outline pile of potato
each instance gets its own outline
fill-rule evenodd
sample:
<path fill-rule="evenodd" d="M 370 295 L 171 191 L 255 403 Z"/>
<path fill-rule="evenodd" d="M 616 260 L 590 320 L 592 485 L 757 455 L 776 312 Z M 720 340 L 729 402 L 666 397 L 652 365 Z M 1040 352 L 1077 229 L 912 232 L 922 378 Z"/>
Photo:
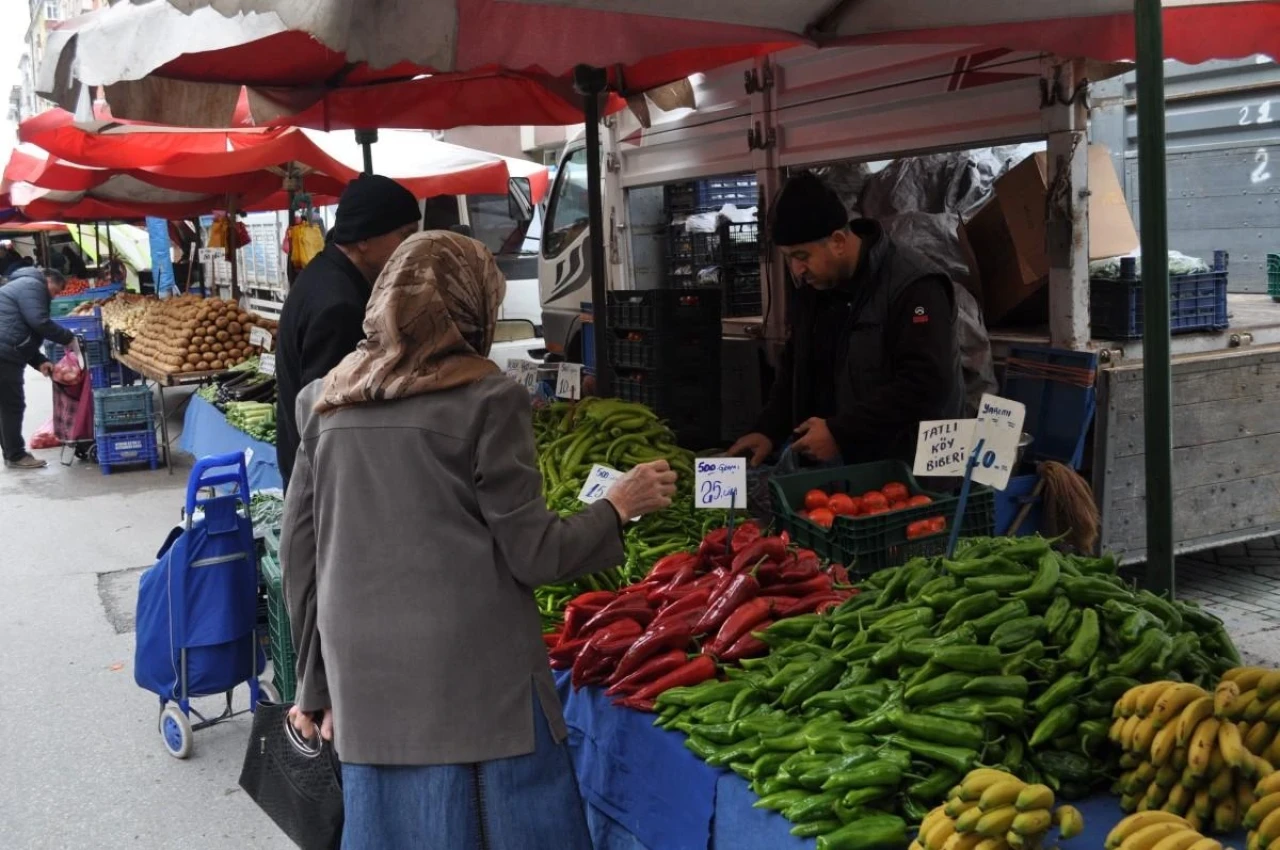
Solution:
<path fill-rule="evenodd" d="M 275 336 L 276 323 L 243 311 L 236 302 L 185 295 L 174 299 L 149 302 L 144 319 L 129 347 L 129 355 L 165 374 L 217 371 L 231 368 L 260 353 L 262 349 L 249 344 L 250 330 L 258 325 Z"/>

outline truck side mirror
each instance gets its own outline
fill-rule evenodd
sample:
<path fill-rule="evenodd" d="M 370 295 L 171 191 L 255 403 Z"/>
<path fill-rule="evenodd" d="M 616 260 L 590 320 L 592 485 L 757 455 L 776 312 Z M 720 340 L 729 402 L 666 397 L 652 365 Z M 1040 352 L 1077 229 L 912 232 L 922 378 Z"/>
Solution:
<path fill-rule="evenodd" d="M 509 216 L 514 220 L 521 223 L 531 222 L 533 218 L 534 206 L 529 181 L 525 178 L 509 178 L 508 202 L 509 206 Z"/>

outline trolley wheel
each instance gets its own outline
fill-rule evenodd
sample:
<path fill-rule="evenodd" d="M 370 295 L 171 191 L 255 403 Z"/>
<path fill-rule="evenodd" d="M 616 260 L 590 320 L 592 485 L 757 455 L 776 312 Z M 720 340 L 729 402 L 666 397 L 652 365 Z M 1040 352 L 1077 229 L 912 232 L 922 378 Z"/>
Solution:
<path fill-rule="evenodd" d="M 282 701 L 280 692 L 276 687 L 273 682 L 267 679 L 259 679 L 259 703 L 265 703 L 280 704 Z"/>
<path fill-rule="evenodd" d="M 160 733 L 167 751 L 173 757 L 179 759 L 185 759 L 189 757 L 193 747 L 193 730 L 189 719 L 176 704 L 170 704 L 163 709 L 160 718 Z"/>
<path fill-rule="evenodd" d="M 86 451 L 88 462 L 97 464 L 99 460 L 97 443 L 95 442 L 90 445 Z"/>

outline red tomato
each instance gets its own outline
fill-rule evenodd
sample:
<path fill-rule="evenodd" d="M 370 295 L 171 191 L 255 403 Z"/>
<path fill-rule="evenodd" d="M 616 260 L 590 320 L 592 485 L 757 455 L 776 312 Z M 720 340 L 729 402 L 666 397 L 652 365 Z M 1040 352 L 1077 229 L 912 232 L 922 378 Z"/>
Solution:
<path fill-rule="evenodd" d="M 887 509 L 890 501 L 884 494 L 878 491 L 871 491 L 862 496 L 862 502 L 863 512 L 869 514 L 882 512 Z"/>
<path fill-rule="evenodd" d="M 802 510 L 797 512 L 797 516 L 803 519 L 809 519 L 809 511 Z"/>
<path fill-rule="evenodd" d="M 850 497 L 853 504 L 853 508 L 851 516 L 857 516 L 863 514 L 865 511 L 865 506 L 861 497 Z"/>
<path fill-rule="evenodd" d="M 911 522 L 908 526 L 906 533 L 908 540 L 913 540 L 928 536 L 934 533 L 932 526 L 933 521 L 928 519 Z"/>
<path fill-rule="evenodd" d="M 899 482 L 890 482 L 882 487 L 880 491 L 890 503 L 900 501 L 905 501 L 909 499 L 910 493 L 906 485 Z"/>
<path fill-rule="evenodd" d="M 830 511 L 836 515 L 851 516 L 855 514 L 855 502 L 849 495 L 838 493 L 831 496 L 827 506 Z"/>
<path fill-rule="evenodd" d="M 909 504 L 905 501 L 893 501 L 890 505 L 890 511 L 898 511 L 907 508 Z"/>
<path fill-rule="evenodd" d="M 804 502 L 806 510 L 811 511 L 818 509 L 827 508 L 829 501 L 829 496 L 824 492 L 818 489 L 814 489 L 806 492 Z"/>
<path fill-rule="evenodd" d="M 869 505 L 865 505 L 863 513 L 864 515 L 869 516 L 887 513 L 891 510 L 887 504 L 879 503 L 881 504 Z"/>
<path fill-rule="evenodd" d="M 926 520 L 930 523 L 933 533 L 939 533 L 945 531 L 947 528 L 947 521 L 945 517 L 940 516 Z"/>
<path fill-rule="evenodd" d="M 819 508 L 809 512 L 808 519 L 815 524 L 825 529 L 830 529 L 834 523 L 835 515 L 828 508 Z"/>
<path fill-rule="evenodd" d="M 932 499 L 926 495 L 917 495 L 911 497 L 907 502 L 908 507 L 919 507 L 928 505 L 932 503 Z"/>

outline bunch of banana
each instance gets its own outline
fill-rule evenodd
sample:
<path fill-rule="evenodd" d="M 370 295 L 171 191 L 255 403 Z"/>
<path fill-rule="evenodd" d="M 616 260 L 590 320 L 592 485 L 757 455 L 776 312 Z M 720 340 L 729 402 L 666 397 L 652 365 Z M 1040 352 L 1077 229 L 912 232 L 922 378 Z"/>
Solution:
<path fill-rule="evenodd" d="M 1251 754 L 1261 757 L 1274 766 L 1280 763 L 1280 702 L 1280 671 L 1257 667 L 1240 667 L 1227 671 L 1215 692 L 1215 716 L 1236 723 L 1240 730 L 1243 744 Z"/>
<path fill-rule="evenodd" d="M 969 773 L 961 783 L 952 789 L 946 802 L 929 813 L 922 822 L 917 837 L 909 850 L 1039 850 L 1051 830 L 1056 826 L 1060 838 L 1066 840 L 1076 837 L 1084 830 L 1082 814 L 1072 806 L 1054 807 L 1055 798 L 1052 790 L 1045 785 L 1030 785 L 1004 771 L 982 767 Z"/>
<path fill-rule="evenodd" d="M 1280 772 L 1276 772 L 1262 779 L 1255 788 L 1256 801 L 1244 814 L 1243 825 L 1249 831 L 1245 850 L 1280 850 Z"/>
<path fill-rule="evenodd" d="M 1121 821 L 1108 835 L 1105 844 L 1105 850 L 1223 850 L 1223 845 L 1215 839 L 1204 836 L 1187 820 L 1169 812 L 1152 810 L 1130 815 Z"/>
<path fill-rule="evenodd" d="M 1212 694 L 1193 684 L 1163 681 L 1133 687 L 1116 704 L 1109 737 L 1123 752 L 1119 763 L 1124 771 L 1114 787 L 1121 796 L 1121 808 L 1127 812 L 1159 812 L 1175 816 L 1195 832 L 1231 833 L 1239 828 L 1246 812 L 1258 801 L 1254 783 L 1275 771 L 1265 756 L 1275 737 L 1273 725 L 1265 720 L 1266 709 L 1258 713 L 1259 692 L 1265 693 L 1267 702 L 1274 698 L 1268 672 L 1257 668 L 1237 668 L 1229 671 Z M 1262 723 L 1263 729 L 1255 734 L 1252 725 Z M 1258 720 L 1246 721 L 1242 717 L 1256 715 Z"/>

